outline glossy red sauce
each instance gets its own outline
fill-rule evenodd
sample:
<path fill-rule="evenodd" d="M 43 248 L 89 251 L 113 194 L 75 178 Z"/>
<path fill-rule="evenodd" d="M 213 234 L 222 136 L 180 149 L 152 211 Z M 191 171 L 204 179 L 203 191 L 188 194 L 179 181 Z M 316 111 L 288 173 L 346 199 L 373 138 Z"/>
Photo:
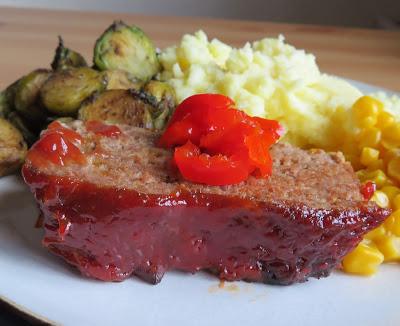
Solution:
<path fill-rule="evenodd" d="M 86 160 L 84 155 L 78 147 L 82 141 L 82 137 L 78 133 L 71 129 L 65 127 L 57 121 L 55 121 L 49 125 L 47 130 L 42 135 L 40 139 L 33 145 L 28 153 L 27 158 L 28 161 L 37 166 L 46 166 L 51 163 L 61 166 L 65 166 L 69 163 L 85 164 Z"/>
<path fill-rule="evenodd" d="M 87 121 L 85 124 L 87 130 L 96 134 L 97 135 L 101 135 L 107 137 L 118 137 L 121 133 L 121 132 L 120 128 L 114 125 L 111 125 L 105 124 L 99 121 L 93 121 L 95 120 L 91 121 Z"/>
<path fill-rule="evenodd" d="M 178 189 L 169 195 L 147 195 L 131 190 L 102 187 L 72 178 L 64 178 L 40 174 L 35 166 L 27 163 L 23 169 L 23 176 L 35 195 L 43 214 L 45 235 L 42 243 L 50 250 L 77 267 L 84 275 L 106 281 L 121 281 L 133 273 L 149 282 L 158 283 L 166 270 L 175 269 L 191 272 L 205 269 L 217 274 L 220 279 L 259 281 L 269 283 L 288 284 L 305 280 L 311 276 L 318 277 L 327 276 L 332 269 L 339 264 L 343 256 L 359 242 L 363 234 L 383 221 L 385 213 L 368 211 L 354 211 L 345 213 L 333 210 L 313 210 L 306 207 L 291 207 L 283 205 L 268 205 L 232 197 L 183 192 Z"/>

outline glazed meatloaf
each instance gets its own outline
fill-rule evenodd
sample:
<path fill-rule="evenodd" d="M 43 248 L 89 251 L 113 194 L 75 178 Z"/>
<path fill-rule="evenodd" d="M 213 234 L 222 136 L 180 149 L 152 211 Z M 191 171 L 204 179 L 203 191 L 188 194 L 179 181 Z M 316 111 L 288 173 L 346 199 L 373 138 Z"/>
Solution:
<path fill-rule="evenodd" d="M 154 146 L 159 135 L 144 129 L 126 126 L 98 128 L 91 132 L 83 122 L 75 121 L 55 132 L 47 132 L 33 147 L 23 168 L 23 176 L 34 194 L 42 213 L 45 233 L 43 243 L 48 249 L 79 269 L 84 275 L 106 281 L 120 281 L 134 274 L 151 283 L 158 283 L 167 270 L 175 269 L 191 272 L 206 270 L 225 280 L 242 280 L 280 284 L 288 284 L 305 281 L 310 277 L 325 277 L 340 264 L 343 257 L 359 243 L 365 233 L 379 225 L 390 212 L 364 200 L 360 192 L 360 185 L 350 165 L 340 153 L 327 153 L 321 150 L 305 151 L 286 144 L 277 144 L 272 147 L 273 175 L 267 179 L 251 177 L 240 184 L 219 187 L 196 184 L 183 180 L 171 163 L 172 151 Z"/>

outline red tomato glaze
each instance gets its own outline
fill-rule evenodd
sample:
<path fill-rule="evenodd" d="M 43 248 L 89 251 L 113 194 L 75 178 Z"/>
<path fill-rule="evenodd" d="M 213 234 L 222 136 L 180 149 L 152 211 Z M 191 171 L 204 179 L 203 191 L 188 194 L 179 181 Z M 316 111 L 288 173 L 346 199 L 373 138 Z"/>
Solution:
<path fill-rule="evenodd" d="M 110 125 L 97 121 L 91 120 L 93 121 L 87 121 L 85 124 L 87 130 L 96 134 L 108 137 L 118 137 L 121 133 L 121 132 L 120 128 L 114 125 Z"/>
<path fill-rule="evenodd" d="M 77 267 L 84 275 L 106 281 L 120 281 L 134 273 L 149 282 L 158 283 L 166 270 L 175 269 L 191 272 L 205 269 L 217 274 L 221 279 L 258 281 L 269 283 L 288 284 L 305 280 L 309 277 L 327 276 L 332 268 L 338 265 L 345 254 L 361 240 L 361 236 L 380 222 L 382 217 L 372 218 L 371 212 L 343 212 L 332 210 L 315 210 L 305 207 L 265 204 L 233 197 L 187 192 L 178 190 L 168 195 L 145 195 L 132 190 L 108 188 L 74 179 L 40 174 L 34 166 L 25 163 L 22 174 L 35 196 L 43 213 L 45 235 L 43 243 L 50 250 Z"/>
<path fill-rule="evenodd" d="M 71 163 L 83 164 L 87 161 L 85 157 L 78 147 L 82 142 L 82 138 L 78 133 L 71 129 L 64 127 L 57 120 L 49 125 L 47 130 L 43 134 L 39 140 L 32 146 L 27 156 L 27 160 L 38 166 L 43 166 L 51 163 L 62 166 Z"/>

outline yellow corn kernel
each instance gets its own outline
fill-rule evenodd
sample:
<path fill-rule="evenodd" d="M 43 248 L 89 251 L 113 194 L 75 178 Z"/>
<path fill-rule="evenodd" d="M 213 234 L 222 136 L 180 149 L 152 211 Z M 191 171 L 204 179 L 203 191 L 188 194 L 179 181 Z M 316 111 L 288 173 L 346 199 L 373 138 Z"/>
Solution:
<path fill-rule="evenodd" d="M 361 169 L 356 172 L 356 174 L 359 180 L 363 182 L 368 180 L 368 171 L 365 169 Z"/>
<path fill-rule="evenodd" d="M 385 236 L 386 234 L 386 230 L 384 226 L 385 225 L 382 225 L 374 229 L 365 235 L 364 238 L 370 240 L 375 240 Z"/>
<path fill-rule="evenodd" d="M 344 154 L 346 161 L 350 162 L 354 170 L 359 170 L 363 168 L 364 166 L 360 163 L 360 159 L 359 155 L 348 154 Z"/>
<path fill-rule="evenodd" d="M 397 181 L 400 181 L 400 157 L 394 157 L 388 162 L 387 167 L 387 171 L 388 175 Z"/>
<path fill-rule="evenodd" d="M 381 150 L 380 153 L 385 165 L 386 165 L 390 162 L 389 161 L 396 157 L 400 157 L 400 150 L 399 148 L 395 148 L 393 149 Z"/>
<path fill-rule="evenodd" d="M 359 148 L 362 149 L 363 147 L 367 147 L 378 148 L 380 142 L 382 137 L 382 133 L 381 132 L 378 128 L 373 127 L 371 128 L 367 128 L 363 130 L 357 135 L 357 139 L 359 143 Z"/>
<path fill-rule="evenodd" d="M 385 173 L 381 170 L 375 170 L 373 171 L 367 171 L 366 174 L 366 180 L 374 182 L 377 186 L 379 188 L 383 186 L 386 182 L 387 181 L 387 177 Z"/>
<path fill-rule="evenodd" d="M 386 208 L 389 207 L 389 200 L 386 194 L 383 192 L 379 190 L 377 190 L 372 197 L 371 200 L 375 202 L 378 206 L 382 208 Z"/>
<path fill-rule="evenodd" d="M 382 111 L 383 106 L 382 103 L 369 96 L 362 96 L 354 103 L 352 108 L 353 118 L 359 127 L 365 128 L 374 126 L 377 122 L 378 118 L 378 114 Z"/>
<path fill-rule="evenodd" d="M 395 261 L 400 259 L 400 238 L 393 236 L 389 236 L 378 239 L 375 243 L 380 252 L 384 255 L 384 261 Z"/>
<path fill-rule="evenodd" d="M 385 111 L 383 111 L 379 113 L 377 120 L 376 126 L 381 129 L 382 129 L 389 126 L 390 125 L 394 122 L 394 120 L 393 116 L 389 113 Z"/>
<path fill-rule="evenodd" d="M 400 210 L 396 210 L 385 220 L 384 224 L 385 228 L 386 229 L 394 235 L 400 237 Z"/>
<path fill-rule="evenodd" d="M 390 205 L 392 209 L 396 210 L 400 209 L 400 194 L 397 195 L 390 201 Z"/>
<path fill-rule="evenodd" d="M 363 165 L 368 166 L 372 163 L 378 160 L 379 156 L 379 150 L 369 147 L 363 147 L 361 153 L 360 161 Z"/>
<path fill-rule="evenodd" d="M 384 255 L 375 247 L 367 242 L 363 241 L 351 252 L 347 255 L 345 257 L 342 262 L 343 270 L 348 273 L 358 274 L 363 275 L 371 275 L 376 273 L 378 266 L 382 263 L 384 259 Z"/>
<path fill-rule="evenodd" d="M 388 197 L 390 202 L 391 201 L 392 201 L 395 196 L 399 194 L 400 194 L 400 188 L 393 186 L 388 186 L 386 185 L 379 190 L 383 191 Z"/>
<path fill-rule="evenodd" d="M 381 147 L 382 148 L 386 150 L 394 150 L 398 149 L 399 145 L 398 146 L 397 142 L 388 141 L 388 140 L 381 139 L 380 143 Z"/>
<path fill-rule="evenodd" d="M 382 159 L 378 159 L 378 160 L 371 162 L 368 166 L 368 170 L 384 170 L 385 166 L 383 161 Z"/>
<path fill-rule="evenodd" d="M 385 143 L 389 147 L 396 147 L 400 146 L 400 123 L 393 123 L 382 129 L 382 137 L 383 141 L 382 145 L 386 148 Z"/>
<path fill-rule="evenodd" d="M 396 182 L 390 178 L 387 178 L 387 180 L 384 185 L 385 186 L 396 186 Z"/>
<path fill-rule="evenodd" d="M 341 145 L 340 149 L 343 153 L 348 154 L 357 155 L 359 152 L 358 146 L 356 142 L 348 136 L 345 136 L 346 141 Z"/>

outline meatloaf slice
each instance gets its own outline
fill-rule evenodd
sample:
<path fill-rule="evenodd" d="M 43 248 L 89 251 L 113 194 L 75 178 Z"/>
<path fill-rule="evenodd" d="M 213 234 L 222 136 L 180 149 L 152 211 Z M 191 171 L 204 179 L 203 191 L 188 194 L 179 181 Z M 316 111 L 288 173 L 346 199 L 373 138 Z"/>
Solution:
<path fill-rule="evenodd" d="M 362 199 L 359 182 L 350 166 L 340 153 L 327 153 L 321 150 L 305 151 L 286 144 L 277 144 L 272 148 L 273 172 L 269 179 L 250 178 L 241 184 L 220 187 L 195 184 L 185 181 L 171 165 L 172 152 L 154 146 L 158 134 L 139 128 L 119 125 L 122 134 L 115 136 L 94 134 L 86 129 L 85 124 L 76 121 L 68 125 L 83 137 L 79 147 L 87 162 L 54 164 L 44 154 L 41 161 L 28 159 L 23 169 L 23 175 L 35 196 L 43 216 L 45 233 L 43 243 L 50 250 L 78 268 L 84 275 L 106 281 L 120 281 L 134 274 L 152 283 L 158 283 L 167 269 L 177 269 L 190 272 L 209 270 L 225 280 L 242 280 L 281 284 L 306 281 L 309 277 L 326 277 L 334 267 L 340 266 L 341 259 L 359 243 L 365 233 L 379 225 L 390 212 Z"/>

